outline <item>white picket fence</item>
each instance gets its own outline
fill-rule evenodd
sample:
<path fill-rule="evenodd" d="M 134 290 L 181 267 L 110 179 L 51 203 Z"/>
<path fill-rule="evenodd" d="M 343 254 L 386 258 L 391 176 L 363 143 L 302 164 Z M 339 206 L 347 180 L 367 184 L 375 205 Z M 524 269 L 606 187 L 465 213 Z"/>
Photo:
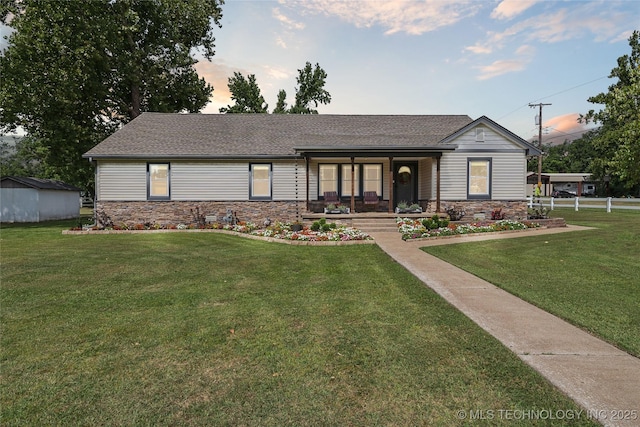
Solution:
<path fill-rule="evenodd" d="M 531 197 L 527 197 L 529 209 L 535 206 L 540 206 L 549 207 L 552 211 L 556 208 L 574 208 L 576 212 L 581 208 L 606 209 L 607 212 L 611 212 L 612 209 L 617 209 L 640 210 L 640 199 L 626 198 L 582 198 L 578 197 L 572 198 L 563 198 L 543 197 L 537 198 Z"/>

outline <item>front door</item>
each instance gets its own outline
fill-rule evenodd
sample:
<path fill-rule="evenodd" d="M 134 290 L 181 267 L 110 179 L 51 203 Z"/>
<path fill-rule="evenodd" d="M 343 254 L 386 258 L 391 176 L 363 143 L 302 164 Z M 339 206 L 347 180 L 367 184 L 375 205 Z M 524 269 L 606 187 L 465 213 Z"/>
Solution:
<path fill-rule="evenodd" d="M 406 202 L 407 204 L 418 203 L 417 180 L 417 170 L 418 166 L 417 162 L 405 161 L 394 162 L 394 175 L 393 173 L 394 182 L 393 192 L 394 198 L 394 207 L 398 205 L 401 202 Z"/>

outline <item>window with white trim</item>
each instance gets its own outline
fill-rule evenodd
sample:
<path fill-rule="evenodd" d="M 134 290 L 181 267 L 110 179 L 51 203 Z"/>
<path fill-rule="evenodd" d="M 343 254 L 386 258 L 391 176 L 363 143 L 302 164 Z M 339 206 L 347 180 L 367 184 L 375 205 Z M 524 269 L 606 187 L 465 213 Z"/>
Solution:
<path fill-rule="evenodd" d="M 272 164 L 250 164 L 250 194 L 249 198 L 253 200 L 270 200 L 272 197 Z"/>
<path fill-rule="evenodd" d="M 149 163 L 147 166 L 147 198 L 150 200 L 170 200 L 170 167 L 169 163 Z"/>
<path fill-rule="evenodd" d="M 487 199 L 491 198 L 491 158 L 468 158 L 468 199 Z"/>

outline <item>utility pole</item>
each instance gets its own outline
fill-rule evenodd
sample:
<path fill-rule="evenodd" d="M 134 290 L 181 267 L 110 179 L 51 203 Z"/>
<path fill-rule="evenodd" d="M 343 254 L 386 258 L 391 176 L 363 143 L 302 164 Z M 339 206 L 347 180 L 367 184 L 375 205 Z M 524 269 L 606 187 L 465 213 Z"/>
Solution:
<path fill-rule="evenodd" d="M 541 153 L 538 157 L 538 189 L 541 195 L 542 179 L 541 181 L 542 169 L 542 110 L 543 106 L 548 106 L 553 104 L 548 103 L 544 103 L 532 104 L 530 102 L 529 107 L 533 108 L 535 107 L 539 107 L 538 123 L 539 127 L 539 134 L 538 145 Z"/>

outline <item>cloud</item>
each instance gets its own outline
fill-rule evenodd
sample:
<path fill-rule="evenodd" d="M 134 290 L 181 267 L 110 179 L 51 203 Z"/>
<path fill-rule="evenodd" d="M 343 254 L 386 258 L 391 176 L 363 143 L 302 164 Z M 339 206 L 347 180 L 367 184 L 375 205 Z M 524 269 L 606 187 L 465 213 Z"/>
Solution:
<path fill-rule="evenodd" d="M 567 140 L 571 141 L 580 138 L 582 134 L 592 128 L 586 124 L 578 122 L 579 114 L 577 113 L 571 113 L 553 117 L 548 120 L 543 121 L 543 129 L 546 129 L 548 133 L 543 134 L 543 142 L 546 144 L 561 144 Z"/>
<path fill-rule="evenodd" d="M 479 80 L 487 80 L 508 73 L 521 71 L 525 69 L 526 65 L 530 63 L 535 53 L 535 48 L 529 45 L 524 45 L 516 49 L 515 53 L 518 57 L 514 59 L 498 60 L 488 65 L 473 67 L 481 71 L 477 78 Z"/>
<path fill-rule="evenodd" d="M 491 12 L 491 18 L 500 20 L 505 19 L 510 19 L 520 14 L 538 2 L 538 0 L 504 0 Z"/>
<path fill-rule="evenodd" d="M 384 33 L 388 35 L 399 33 L 418 35 L 451 25 L 475 14 L 484 6 L 480 2 L 468 1 L 447 2 L 438 0 L 413 1 L 409 0 L 363 1 L 311 0 L 282 0 L 280 4 L 285 4 L 302 13 L 315 13 L 338 18 L 354 25 L 359 28 L 367 28 L 379 26 L 385 29 Z"/>
<path fill-rule="evenodd" d="M 613 43 L 627 40 L 632 30 L 620 31 L 624 28 L 629 26 L 629 17 L 627 13 L 610 8 L 602 8 L 602 3 L 596 2 L 588 3 L 572 3 L 572 7 L 557 10 L 552 13 L 545 13 L 517 21 L 502 31 L 488 31 L 483 39 L 470 46 L 465 47 L 464 51 L 484 55 L 493 53 L 505 48 L 509 43 L 545 43 L 549 44 L 578 39 L 590 36 L 597 42 L 606 41 Z M 517 15 L 517 8 L 526 5 L 532 6 L 533 1 L 504 0 L 492 13 L 492 17 L 513 17 Z"/>
<path fill-rule="evenodd" d="M 620 33 L 617 37 L 612 38 L 609 43 L 614 43 L 628 41 L 630 37 L 631 37 L 633 32 L 632 30 L 627 30 L 629 31 L 624 31 Z"/>
<path fill-rule="evenodd" d="M 271 78 L 275 80 L 284 80 L 289 78 L 292 76 L 292 72 L 279 67 L 274 67 L 266 65 L 262 67 L 267 75 Z"/>
<path fill-rule="evenodd" d="M 302 30 L 305 28 L 305 24 L 301 22 L 296 22 L 281 12 L 279 8 L 273 8 L 272 13 L 273 17 L 289 30 Z"/>

